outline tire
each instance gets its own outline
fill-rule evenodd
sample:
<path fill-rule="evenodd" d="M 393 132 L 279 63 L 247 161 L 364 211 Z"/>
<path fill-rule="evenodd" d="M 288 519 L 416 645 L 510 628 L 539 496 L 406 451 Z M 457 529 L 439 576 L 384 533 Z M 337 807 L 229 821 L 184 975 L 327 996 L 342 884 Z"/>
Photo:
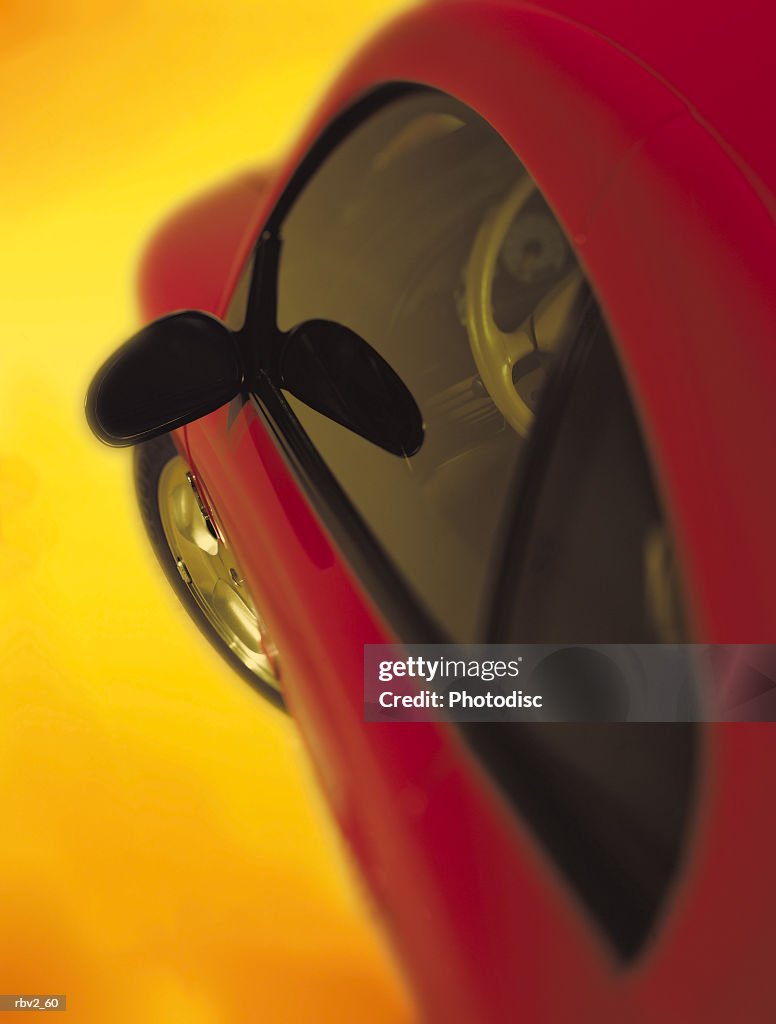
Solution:
<path fill-rule="evenodd" d="M 233 671 L 277 707 L 286 709 L 281 693 L 249 668 L 232 650 L 210 622 L 182 577 L 166 536 L 160 511 L 159 482 L 163 472 L 169 463 L 180 455 L 170 435 L 162 435 L 135 447 L 133 455 L 134 485 L 141 516 L 146 532 L 158 561 L 169 583 L 184 607 L 201 632 L 215 648 Z"/>

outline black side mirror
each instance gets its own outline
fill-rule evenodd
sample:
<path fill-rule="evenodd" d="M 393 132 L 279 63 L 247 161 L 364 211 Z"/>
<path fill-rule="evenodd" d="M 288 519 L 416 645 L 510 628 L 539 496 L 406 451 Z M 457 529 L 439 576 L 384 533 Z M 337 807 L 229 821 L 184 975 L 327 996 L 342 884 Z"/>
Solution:
<path fill-rule="evenodd" d="M 215 317 L 199 311 L 186 311 L 163 317 L 146 326 L 116 351 L 97 373 L 87 393 L 86 416 L 92 431 L 106 444 L 121 447 L 147 440 L 206 415 L 233 399 L 241 391 L 242 373 L 236 341 L 231 331 Z"/>
<path fill-rule="evenodd" d="M 116 351 L 96 374 L 87 394 L 86 413 L 91 430 L 105 443 L 118 447 L 139 443 L 198 419 L 232 400 L 243 387 L 243 372 L 237 338 L 220 320 L 204 312 L 186 311 L 165 316 L 149 324 Z M 305 404 L 393 454 L 412 456 L 422 445 L 424 433 L 421 413 L 407 386 L 385 360 L 358 334 L 330 320 L 309 320 L 285 334 L 276 334 L 276 352 L 271 369 L 260 367 L 278 387 L 283 388 Z"/>
<path fill-rule="evenodd" d="M 390 365 L 358 334 L 332 321 L 315 319 L 304 322 L 291 330 L 283 339 L 276 383 L 303 403 L 393 454 L 411 456 L 420 449 L 424 436 L 422 415 L 410 391 Z"/>

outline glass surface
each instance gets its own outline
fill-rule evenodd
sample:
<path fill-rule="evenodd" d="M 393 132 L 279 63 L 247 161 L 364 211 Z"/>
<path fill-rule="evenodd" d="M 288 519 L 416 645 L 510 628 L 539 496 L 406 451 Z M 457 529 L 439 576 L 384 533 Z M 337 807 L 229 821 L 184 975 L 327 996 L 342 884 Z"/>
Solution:
<path fill-rule="evenodd" d="M 495 609 L 498 642 L 565 644 L 672 642 L 686 639 L 673 552 L 630 396 L 605 326 L 560 225 L 516 157 L 492 129 L 467 109 L 439 95 L 424 94 L 394 102 L 348 136 L 308 184 L 283 225 L 284 242 L 279 281 L 279 324 L 284 331 L 312 317 L 335 320 L 358 332 L 394 367 L 419 404 L 425 423 L 425 441 L 416 456 L 398 459 L 290 398 L 292 408 L 325 461 L 386 552 L 453 641 L 481 641 Z M 462 725 L 465 737 L 623 959 L 643 949 L 676 878 L 693 811 L 698 751 L 694 725 L 619 724 Z"/>
<path fill-rule="evenodd" d="M 527 469 L 498 607 L 500 642 L 654 644 L 687 640 L 672 549 L 627 386 L 600 318 L 582 337 L 552 396 L 548 393 L 537 431 L 537 446 Z M 698 727 L 692 722 L 466 725 L 464 735 L 536 833 L 623 958 L 633 957 L 644 947 L 665 907 L 679 868 L 695 805 L 699 750 Z"/>
<path fill-rule="evenodd" d="M 431 613 L 453 639 L 472 640 L 480 628 L 514 476 L 552 352 L 577 314 L 565 291 L 561 308 L 542 312 L 538 342 L 532 318 L 562 288 L 581 280 L 569 244 L 519 161 L 492 128 L 465 107 L 437 94 L 424 93 L 394 101 L 352 132 L 315 173 L 282 224 L 283 245 L 279 277 L 278 323 L 285 332 L 306 319 L 323 318 L 341 323 L 362 336 L 397 371 L 423 412 L 425 440 L 417 455 L 403 458 L 387 453 L 289 396 L 290 404 L 321 455 L 373 533 Z M 515 335 L 517 347 L 529 345 L 534 362 L 514 359 L 502 386 L 498 376 L 509 361 L 501 353 Z"/>
<path fill-rule="evenodd" d="M 599 319 L 584 346 L 553 416 L 552 435 L 537 457 L 536 473 L 529 475 L 508 573 L 511 579 L 501 607 L 501 641 L 517 642 L 527 638 L 533 643 L 669 643 L 687 640 L 672 548 L 628 389 L 604 326 Z"/>

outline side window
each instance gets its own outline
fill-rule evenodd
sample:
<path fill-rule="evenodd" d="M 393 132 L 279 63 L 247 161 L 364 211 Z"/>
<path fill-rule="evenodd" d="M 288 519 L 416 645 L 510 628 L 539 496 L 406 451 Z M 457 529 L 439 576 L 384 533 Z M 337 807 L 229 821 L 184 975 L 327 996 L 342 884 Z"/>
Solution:
<path fill-rule="evenodd" d="M 495 131 L 467 108 L 435 93 L 420 93 L 392 102 L 350 134 L 315 173 L 282 224 L 278 322 L 283 331 L 313 317 L 335 320 L 361 335 L 400 375 L 421 408 L 426 434 L 417 455 L 393 456 L 288 396 L 294 414 L 372 533 L 436 621 L 457 641 L 633 644 L 682 640 L 685 634 L 669 539 L 632 402 L 601 315 L 560 226 L 525 169 Z M 677 872 L 692 811 L 698 743 L 694 725 L 591 723 L 549 725 L 461 724 L 462 733 L 621 956 L 629 959 L 645 947 Z"/>
<path fill-rule="evenodd" d="M 352 132 L 316 171 L 282 223 L 283 244 L 278 283 L 278 324 L 283 331 L 311 318 L 327 318 L 354 330 L 381 354 L 405 382 L 420 407 L 426 432 L 419 452 L 403 459 L 381 449 L 289 396 L 291 407 L 327 465 L 379 543 L 433 617 L 454 640 L 465 641 L 481 638 L 505 523 L 512 519 L 512 482 L 526 447 L 547 373 L 557 353 L 577 331 L 589 298 L 571 248 L 531 178 L 498 134 L 468 108 L 436 93 L 422 92 L 393 101 Z"/>
<path fill-rule="evenodd" d="M 496 634 L 502 642 L 673 643 L 687 639 L 671 543 L 626 382 L 600 315 L 590 317 L 547 393 L 517 495 L 511 537 L 495 602 Z"/>
<path fill-rule="evenodd" d="M 493 639 L 501 642 L 649 644 L 687 640 L 671 547 L 627 385 L 600 316 L 588 321 L 547 390 L 517 493 L 516 514 L 495 599 Z M 699 728 L 692 723 L 604 723 L 462 725 L 464 736 L 549 853 L 623 960 L 641 953 L 665 907 L 680 865 L 694 810 Z M 605 719 L 607 696 L 598 707 Z"/>

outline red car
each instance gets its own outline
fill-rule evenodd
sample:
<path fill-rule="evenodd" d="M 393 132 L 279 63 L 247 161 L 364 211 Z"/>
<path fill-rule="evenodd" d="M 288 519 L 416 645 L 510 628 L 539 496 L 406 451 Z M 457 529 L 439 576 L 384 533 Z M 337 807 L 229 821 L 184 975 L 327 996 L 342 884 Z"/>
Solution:
<path fill-rule="evenodd" d="M 284 166 L 234 181 L 182 211 L 156 236 L 143 261 L 140 301 L 151 323 L 113 356 L 95 378 L 86 407 L 101 439 L 135 448 L 137 494 L 149 533 L 173 585 L 231 664 L 297 720 L 323 787 L 412 981 L 423 1018 L 443 1022 L 755 1022 L 776 1020 L 776 917 L 773 726 L 766 724 L 405 724 L 364 722 L 364 644 L 400 642 L 771 643 L 776 619 L 776 151 L 770 117 L 776 80 L 773 7 L 759 0 L 718 8 L 692 0 L 636 6 L 603 1 L 456 2 L 424 5 L 391 24 L 346 68 Z"/>

